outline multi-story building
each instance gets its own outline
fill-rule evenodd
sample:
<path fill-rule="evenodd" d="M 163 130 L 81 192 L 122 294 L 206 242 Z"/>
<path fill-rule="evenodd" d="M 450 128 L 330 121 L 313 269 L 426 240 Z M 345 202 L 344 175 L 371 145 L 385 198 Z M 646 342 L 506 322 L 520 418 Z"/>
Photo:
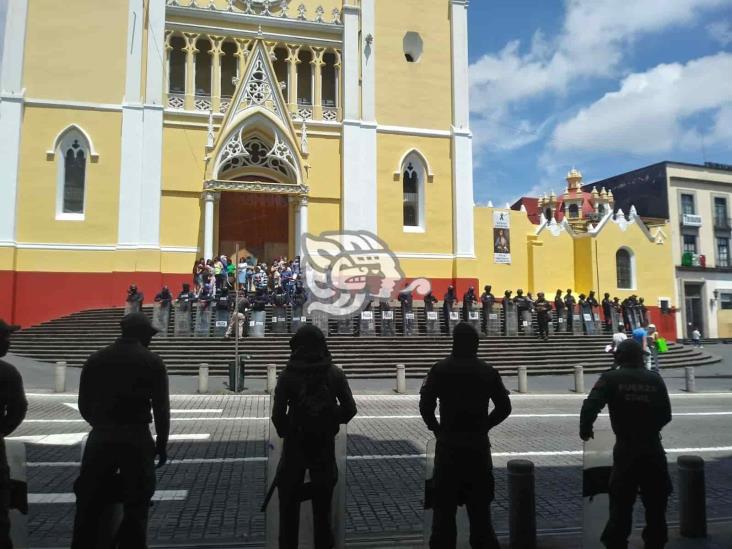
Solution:
<path fill-rule="evenodd" d="M 712 163 L 701 165 L 672 162 L 662 162 L 593 183 L 596 187 L 605 187 L 613 192 L 616 206 L 627 210 L 634 205 L 644 218 L 666 219 L 670 221 L 673 259 L 676 278 L 676 301 L 682 305 L 677 316 L 678 334 L 687 336 L 694 326 L 699 327 L 705 337 L 732 337 L 732 260 L 730 256 L 730 240 L 732 236 L 732 166 Z"/>
<path fill-rule="evenodd" d="M 427 277 L 440 298 L 448 284 L 455 284 L 460 295 L 469 287 L 493 283 L 499 296 L 504 288 L 554 292 L 557 287 L 645 295 L 650 305 L 671 291 L 670 253 L 659 228 L 651 231 L 636 218 L 610 219 L 603 205 L 609 196 L 581 194 L 579 173 L 561 198 L 570 220 L 559 225 L 555 217 L 537 228 L 523 213 L 473 206 L 472 137 L 469 124 L 467 0 L 139 0 L 44 2 L 13 0 L 8 3 L 0 92 L 0 317 L 27 325 L 81 309 L 121 304 L 129 283 L 135 283 L 150 297 L 165 283 L 175 290 L 190 280 L 194 260 L 240 249 L 264 261 L 300 253 L 303 234 L 362 229 L 378 235 L 396 255 L 407 278 Z M 585 212 L 598 225 L 584 233 Z"/>

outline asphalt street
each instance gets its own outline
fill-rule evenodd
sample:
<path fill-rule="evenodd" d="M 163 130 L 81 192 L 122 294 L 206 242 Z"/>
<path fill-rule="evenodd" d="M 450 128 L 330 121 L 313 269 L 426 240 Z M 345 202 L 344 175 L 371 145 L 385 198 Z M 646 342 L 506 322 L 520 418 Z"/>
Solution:
<path fill-rule="evenodd" d="M 150 541 L 155 544 L 233 542 L 263 542 L 265 531 L 264 515 L 258 511 L 264 495 L 269 398 L 265 396 L 197 396 L 175 395 L 172 399 L 173 416 L 170 464 L 158 472 L 158 492 L 151 512 Z M 348 427 L 347 493 L 345 515 L 348 538 L 376 535 L 415 535 L 422 530 L 422 498 L 426 445 L 430 437 L 417 413 L 417 395 L 357 395 L 359 414 Z M 582 513 L 581 484 L 582 445 L 577 435 L 582 396 L 566 392 L 554 395 L 513 395 L 514 415 L 491 433 L 497 481 L 497 496 L 494 512 L 497 530 L 507 531 L 506 463 L 513 458 L 531 459 L 536 466 L 538 528 L 544 532 L 581 527 Z M 29 393 L 30 407 L 26 422 L 12 435 L 26 441 L 31 509 L 29 524 L 32 547 L 67 547 L 74 510 L 72 484 L 77 475 L 81 440 L 89 428 L 75 409 L 76 394 Z M 732 395 L 726 392 L 672 395 L 674 421 L 663 433 L 670 464 L 681 454 L 700 454 L 707 462 L 708 516 L 714 520 L 732 517 Z M 678 517 L 675 496 L 669 508 L 669 520 Z M 610 428 L 606 417 L 600 418 L 597 431 Z"/>

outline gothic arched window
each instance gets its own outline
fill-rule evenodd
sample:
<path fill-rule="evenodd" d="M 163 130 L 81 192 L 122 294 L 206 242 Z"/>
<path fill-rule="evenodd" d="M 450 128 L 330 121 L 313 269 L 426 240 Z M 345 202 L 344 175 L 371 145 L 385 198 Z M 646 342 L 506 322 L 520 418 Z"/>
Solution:
<path fill-rule="evenodd" d="M 634 258 L 632 252 L 626 248 L 619 248 L 616 253 L 616 262 L 617 284 L 617 289 L 633 289 L 634 285 Z"/>
<path fill-rule="evenodd" d="M 401 171 L 402 175 L 403 207 L 403 226 L 406 231 L 422 231 L 425 227 L 425 183 L 428 171 L 424 160 L 418 152 L 413 151 L 404 158 Z"/>
<path fill-rule="evenodd" d="M 87 164 L 90 157 L 90 145 L 84 134 L 73 126 L 57 140 L 58 144 L 55 151 L 57 166 L 57 196 L 56 219 L 79 220 L 83 219 L 85 208 L 86 174 Z"/>
<path fill-rule="evenodd" d="M 185 94 L 186 66 L 185 39 L 179 36 L 172 36 L 169 41 L 170 49 L 169 55 L 168 86 L 168 93 Z"/>
<path fill-rule="evenodd" d="M 195 94 L 198 96 L 211 96 L 212 67 L 211 48 L 212 50 L 211 42 L 206 39 L 198 39 L 195 46 L 198 51 L 195 55 Z"/>

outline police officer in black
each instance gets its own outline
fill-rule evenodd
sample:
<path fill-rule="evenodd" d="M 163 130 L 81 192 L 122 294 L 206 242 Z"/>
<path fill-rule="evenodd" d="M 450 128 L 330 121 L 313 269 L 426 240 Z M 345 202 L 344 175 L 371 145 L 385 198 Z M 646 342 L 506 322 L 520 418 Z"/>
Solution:
<path fill-rule="evenodd" d="M 0 548 L 11 548 L 9 512 L 10 502 L 10 478 L 4 441 L 21 423 L 25 417 L 28 406 L 23 387 L 22 377 L 14 366 L 0 359 L 0 519 Z M 5 356 L 10 349 L 10 335 L 21 328 L 16 325 L 8 325 L 4 320 L 0 319 L 0 357 Z"/>
<path fill-rule="evenodd" d="M 560 328 L 560 324 L 559 319 L 565 317 L 565 310 L 566 306 L 562 297 L 562 293 L 561 289 L 557 289 L 554 300 L 554 307 L 555 309 L 557 322 L 555 327 L 558 332 Z"/>
<path fill-rule="evenodd" d="M 155 296 L 154 301 L 161 304 L 162 306 L 169 307 L 172 301 L 173 297 L 167 285 L 162 287 L 161 291 Z"/>
<path fill-rule="evenodd" d="M 612 317 L 613 303 L 611 299 L 610 294 L 606 292 L 601 303 L 603 313 L 604 321 L 604 326 L 606 330 L 611 330 L 612 322 Z M 616 327 L 612 327 L 613 332 Z"/>
<path fill-rule="evenodd" d="M 487 325 L 489 316 L 492 312 L 493 306 L 495 302 L 495 297 L 491 292 L 492 288 L 491 285 L 484 285 L 484 292 L 482 293 L 480 298 L 482 307 L 482 331 L 487 334 Z"/>
<path fill-rule="evenodd" d="M 115 343 L 95 353 L 88 359 L 81 372 L 78 401 L 80 414 L 92 427 L 83 454 L 80 474 L 74 485 L 76 496 L 76 512 L 71 548 L 76 549 L 87 549 L 96 547 L 101 518 L 111 494 L 118 494 L 124 505 L 124 517 L 117 536 L 119 549 L 145 549 L 149 506 L 155 490 L 155 456 L 161 468 L 167 461 L 167 444 L 170 426 L 170 410 L 167 371 L 161 358 L 147 349 L 152 337 L 156 331 L 142 312 L 126 315 L 121 321 L 122 335 Z M 156 440 L 151 436 L 149 425 L 155 419 Z"/>
<path fill-rule="evenodd" d="M 514 297 L 513 301 L 516 306 L 517 312 L 519 331 L 522 332 L 524 331 L 523 320 L 524 322 L 524 313 L 530 311 L 531 304 L 529 300 L 523 293 L 523 289 L 517 289 L 517 295 Z"/>
<path fill-rule="evenodd" d="M 476 301 L 475 289 L 471 286 L 468 290 L 463 296 L 462 313 L 462 320 L 467 321 L 469 320 L 469 314 L 473 309 L 473 307 Z"/>
<path fill-rule="evenodd" d="M 446 293 L 443 298 L 443 317 L 446 331 L 449 335 L 450 331 L 450 323 L 449 325 L 450 313 L 453 311 L 454 305 L 457 300 L 457 298 L 454 286 L 450 285 Z"/>
<path fill-rule="evenodd" d="M 434 309 L 434 305 L 439 301 L 433 294 L 431 290 L 424 296 L 424 306 L 425 312 L 432 312 Z"/>
<path fill-rule="evenodd" d="M 596 297 L 596 292 L 592 289 L 587 296 L 587 302 L 590 307 L 591 320 L 595 321 L 598 320 L 597 309 L 600 305 Z"/>
<path fill-rule="evenodd" d="M 573 327 L 573 317 L 575 313 L 575 305 L 576 301 L 571 289 L 567 289 L 566 294 L 564 298 L 564 303 L 567 313 L 567 330 L 571 332 Z"/>
<path fill-rule="evenodd" d="M 545 299 L 545 295 L 542 291 L 537 294 L 537 299 L 534 303 L 534 306 L 537 313 L 538 337 L 546 341 L 548 340 L 548 329 L 550 314 L 552 307 L 551 303 Z"/>
<path fill-rule="evenodd" d="M 310 495 L 312 500 L 314 540 L 314 549 L 332 549 L 334 543 L 330 520 L 332 494 L 338 477 L 335 455 L 335 438 L 342 424 L 346 424 L 358 413 L 346 376 L 333 362 L 321 329 L 311 325 L 303 325 L 290 340 L 291 356 L 276 385 L 272 413 L 272 421 L 280 437 L 284 439 L 283 452 L 276 479 L 280 505 L 279 544 L 280 549 L 296 549 L 298 544 L 300 505 L 304 488 L 303 481 L 306 470 L 310 475 Z"/>
<path fill-rule="evenodd" d="M 491 520 L 490 505 L 494 497 L 494 479 L 488 432 L 507 418 L 512 411 L 508 393 L 497 371 L 477 356 L 479 337 L 474 328 L 462 321 L 454 329 L 452 353 L 449 357 L 438 362 L 432 367 L 420 391 L 420 413 L 428 429 L 434 433 L 437 439 L 432 484 L 433 517 L 430 549 L 454 549 L 456 545 L 456 528 L 455 515 L 459 503 L 465 503 L 470 520 L 470 540 L 472 548 L 491 549 L 499 547 Z M 435 411 L 439 400 L 440 420 L 436 418 Z M 494 408 L 489 414 L 489 404 L 492 400 Z"/>
<path fill-rule="evenodd" d="M 144 300 L 144 294 L 140 292 L 135 284 L 131 284 L 128 289 L 127 297 L 126 299 L 127 307 L 130 312 L 140 312 L 142 308 Z"/>
<path fill-rule="evenodd" d="M 401 311 L 403 329 L 407 324 L 406 314 L 413 312 L 413 296 L 411 291 L 406 286 L 398 295 L 398 300 L 401 306 Z M 416 322 L 413 321 L 413 325 L 416 326 Z"/>
<path fill-rule="evenodd" d="M 620 368 L 603 373 L 582 406 L 580 421 L 580 437 L 585 441 L 593 437 L 593 425 L 600 411 L 608 404 L 612 428 L 616 436 L 609 490 L 610 508 L 609 519 L 601 539 L 608 549 L 626 548 L 632 525 L 633 506 L 639 490 L 645 508 L 646 526 L 642 534 L 646 549 L 662 549 L 667 541 L 667 529 L 665 516 L 671 485 L 665 453 L 661 441 L 660 431 L 671 421 L 671 408 L 667 389 L 661 377 L 645 368 L 642 347 L 634 340 L 625 340 L 618 347 L 614 356 Z"/>
<path fill-rule="evenodd" d="M 511 290 L 505 290 L 504 295 L 502 302 L 503 328 L 503 334 L 508 336 L 508 308 L 513 304 L 511 296 L 512 292 Z"/>

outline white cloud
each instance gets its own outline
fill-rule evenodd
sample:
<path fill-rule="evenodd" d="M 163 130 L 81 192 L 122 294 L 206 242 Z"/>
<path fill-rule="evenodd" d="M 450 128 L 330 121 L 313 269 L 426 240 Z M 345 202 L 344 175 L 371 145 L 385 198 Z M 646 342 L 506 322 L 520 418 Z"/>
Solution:
<path fill-rule="evenodd" d="M 732 21 L 726 20 L 722 20 L 711 23 L 707 26 L 707 30 L 712 38 L 724 47 L 732 43 Z"/>
<path fill-rule="evenodd" d="M 556 151 L 606 151 L 640 153 L 656 153 L 670 151 L 681 145 L 691 145 L 690 140 L 698 138 L 683 123 L 690 117 L 700 114 L 710 114 L 715 122 L 714 128 L 704 136 L 712 142 L 720 142 L 729 138 L 730 128 L 725 122 L 732 118 L 732 53 L 721 53 L 693 60 L 684 65 L 676 63 L 659 65 L 645 72 L 632 74 L 623 79 L 618 91 L 605 94 L 602 98 L 576 114 L 572 119 L 556 126 L 551 142 Z"/>
<path fill-rule="evenodd" d="M 636 0 L 620 2 L 616 0 L 566 0 L 566 10 L 562 30 L 553 40 L 548 40 L 540 30 L 536 32 L 526 52 L 519 41 L 510 41 L 498 54 L 485 54 L 470 66 L 471 106 L 477 124 L 476 138 L 486 146 L 507 149 L 522 146 L 522 139 L 509 140 L 504 144 L 495 145 L 496 141 L 490 138 L 501 136 L 498 125 L 518 125 L 512 121 L 515 108 L 548 93 L 563 94 L 583 80 L 614 77 L 620 74 L 627 46 L 642 35 L 661 31 L 670 27 L 691 23 L 703 10 L 726 4 L 732 4 L 732 0 Z"/>

